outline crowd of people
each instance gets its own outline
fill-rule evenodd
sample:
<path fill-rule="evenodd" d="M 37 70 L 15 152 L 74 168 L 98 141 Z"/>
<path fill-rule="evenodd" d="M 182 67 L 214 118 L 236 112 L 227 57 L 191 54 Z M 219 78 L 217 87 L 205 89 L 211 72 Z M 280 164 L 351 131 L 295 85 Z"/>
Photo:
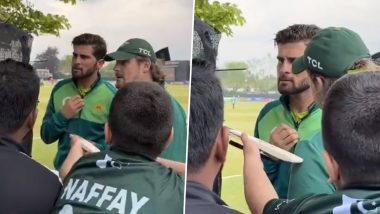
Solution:
<path fill-rule="evenodd" d="M 357 33 L 344 27 L 330 27 L 322 29 L 314 25 L 295 24 L 279 31 L 274 39 L 278 49 L 277 60 L 278 90 L 281 95 L 279 99 L 266 104 L 257 118 L 254 136 L 295 154 L 303 159 L 303 163 L 288 163 L 271 159 L 261 155 L 254 141 L 244 133 L 241 138 L 244 145 L 244 164 L 243 169 L 245 198 L 251 213 L 377 213 L 380 205 L 379 172 L 378 168 L 380 147 L 378 127 L 380 115 L 379 97 L 380 93 L 380 68 L 373 60 L 366 45 Z M 224 124 L 223 96 L 220 83 L 215 76 L 215 56 L 206 58 L 200 63 L 198 59 L 193 61 L 191 89 L 190 121 L 188 147 L 188 171 L 186 197 L 186 213 L 240 213 L 229 206 L 212 189 L 213 183 L 218 181 L 225 160 L 228 147 L 228 131 Z"/>
<path fill-rule="evenodd" d="M 59 171 L 59 176 L 32 159 L 23 145 L 23 139 L 33 131 L 38 112 L 37 108 L 40 82 L 33 67 L 28 64 L 9 59 L 0 62 L 0 168 L 4 173 L 0 177 L 0 213 L 183 213 L 240 213 L 224 202 L 220 196 L 221 176 L 228 149 L 229 129 L 224 124 L 224 104 L 221 84 L 216 75 L 216 50 L 203 50 L 210 55 L 200 59 L 193 59 L 191 84 L 189 122 L 189 137 L 187 142 L 186 114 L 176 99 L 165 90 L 165 77 L 159 67 L 153 47 L 145 39 L 133 38 L 126 41 L 115 51 L 108 54 L 105 40 L 99 35 L 84 33 L 73 38 L 72 77 L 58 82 L 53 88 L 40 130 L 42 140 L 47 144 L 57 142 L 57 152 L 54 162 L 55 169 Z M 245 134 L 241 136 L 244 153 L 243 171 L 245 200 L 252 213 L 377 213 L 380 206 L 380 171 L 378 167 L 380 160 L 380 133 L 378 129 L 380 122 L 380 70 L 359 34 L 345 27 L 330 27 L 322 29 L 315 25 L 296 24 L 278 31 L 274 39 L 278 51 L 277 84 L 280 98 L 266 104 L 260 112 L 255 125 L 254 136 L 302 158 L 303 163 L 289 163 L 262 156 L 254 141 Z M 106 61 L 116 61 L 115 67 L 116 87 L 103 79 L 100 70 Z M 91 143 L 100 151 L 96 152 L 83 145 L 83 139 Z M 209 43 L 204 48 L 213 48 Z"/>
<path fill-rule="evenodd" d="M 1 169 L 9 171 L 0 175 L 0 209 L 1 213 L 181 213 L 183 209 L 184 185 L 187 128 L 185 112 L 175 98 L 164 90 L 165 78 L 159 66 L 152 46 L 145 39 L 135 38 L 127 40 L 115 52 L 107 54 L 106 41 L 99 35 L 84 33 L 73 38 L 72 77 L 58 82 L 53 88 L 40 130 L 42 141 L 48 144 L 58 142 L 58 147 L 54 162 L 55 169 L 59 171 L 59 177 L 50 170 L 33 160 L 22 145 L 24 137 L 32 131 L 38 112 L 37 108 L 40 85 L 39 79 L 33 67 L 28 64 L 10 59 L 0 62 L 0 96 L 2 103 L 0 110 L 0 137 Z M 100 70 L 105 61 L 116 60 L 115 70 L 116 88 L 102 78 Z M 83 139 L 91 143 L 101 152 L 95 152 L 82 144 Z"/>

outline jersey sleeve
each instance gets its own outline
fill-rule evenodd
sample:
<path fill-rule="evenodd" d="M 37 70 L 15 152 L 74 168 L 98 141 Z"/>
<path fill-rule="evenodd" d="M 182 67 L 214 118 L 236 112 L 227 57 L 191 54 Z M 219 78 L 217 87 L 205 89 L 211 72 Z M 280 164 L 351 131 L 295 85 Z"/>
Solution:
<path fill-rule="evenodd" d="M 65 133 L 67 129 L 68 121 L 60 112 L 55 112 L 53 101 L 53 91 L 50 97 L 46 110 L 41 127 L 40 134 L 43 141 L 48 144 L 52 143 L 60 138 L 60 136 L 64 134 Z"/>
<path fill-rule="evenodd" d="M 335 191 L 335 187 L 328 180 L 328 175 L 327 170 L 325 166 L 322 154 L 324 150 L 322 140 L 322 138 L 318 137 L 313 137 L 310 141 L 306 140 L 298 143 L 295 150 L 295 154 L 303 158 L 303 163 L 297 164 L 292 164 L 290 171 L 290 176 L 288 194 L 288 199 L 301 197 L 308 194 L 321 194 L 325 193 L 330 194 Z"/>

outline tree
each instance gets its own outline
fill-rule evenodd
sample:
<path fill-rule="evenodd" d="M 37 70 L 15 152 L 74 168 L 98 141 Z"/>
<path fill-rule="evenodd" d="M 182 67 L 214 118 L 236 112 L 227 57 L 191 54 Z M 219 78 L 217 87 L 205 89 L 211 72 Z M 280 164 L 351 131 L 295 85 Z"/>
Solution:
<path fill-rule="evenodd" d="M 66 55 L 63 57 L 64 58 L 60 60 L 58 70 L 61 73 L 67 75 L 71 75 L 72 56 L 73 55 Z"/>
<path fill-rule="evenodd" d="M 195 0 L 195 15 L 203 21 L 207 23 L 219 31 L 226 34 L 228 36 L 232 36 L 233 33 L 230 27 L 233 26 L 240 26 L 244 25 L 246 21 L 241 14 L 241 10 L 238 8 L 236 4 L 228 3 L 221 3 L 217 1 L 213 1 L 211 4 L 206 0 Z"/>
<path fill-rule="evenodd" d="M 219 71 L 217 73 L 222 83 L 223 87 L 229 88 L 233 88 L 235 89 L 244 87 L 245 84 L 248 76 L 248 72 L 245 70 L 234 70 L 232 69 L 236 69 L 247 68 L 248 67 L 246 63 L 244 62 L 231 62 L 226 64 L 226 69 L 230 69 L 232 70 Z"/>
<path fill-rule="evenodd" d="M 20 29 L 37 36 L 44 33 L 59 36 L 59 32 L 62 30 L 69 29 L 70 25 L 66 17 L 62 15 L 50 14 L 51 13 L 45 14 L 40 11 L 35 9 L 33 5 L 27 0 L 26 1 L 20 0 L 0 0 L 0 22 L 5 23 L 13 24 Z M 77 0 L 59 0 L 65 3 L 77 4 Z"/>
<path fill-rule="evenodd" d="M 103 78 L 107 79 L 108 80 L 115 80 L 115 73 L 113 69 L 114 69 L 116 62 L 115 61 L 107 63 L 107 65 L 102 68 L 100 72 L 101 72 Z"/>
<path fill-rule="evenodd" d="M 58 79 L 63 77 L 63 74 L 58 71 L 58 68 L 60 61 L 57 56 L 58 54 L 58 49 L 55 47 L 48 47 L 46 51 L 36 56 L 36 62 L 32 65 L 37 69 L 49 69 L 49 70 L 52 74 L 54 79 Z"/>

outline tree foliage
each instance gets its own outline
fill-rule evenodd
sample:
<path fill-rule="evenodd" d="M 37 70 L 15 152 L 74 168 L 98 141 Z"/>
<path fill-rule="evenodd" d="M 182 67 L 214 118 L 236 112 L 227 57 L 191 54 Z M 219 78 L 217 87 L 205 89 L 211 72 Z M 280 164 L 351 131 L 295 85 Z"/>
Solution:
<path fill-rule="evenodd" d="M 49 69 L 49 70 L 52 74 L 54 79 L 58 79 L 63 77 L 63 74 L 58 71 L 58 69 L 60 61 L 57 56 L 58 56 L 58 49 L 55 47 L 49 47 L 42 53 L 37 55 L 36 58 L 36 62 L 32 65 L 37 69 Z"/>
<path fill-rule="evenodd" d="M 228 37 L 233 35 L 232 29 L 231 31 L 231 26 L 240 26 L 244 25 L 246 21 L 242 14 L 241 10 L 237 6 L 236 4 L 228 3 L 221 3 L 217 1 L 214 1 L 210 4 L 208 0 L 195 0 L 195 15 L 203 21 L 207 23 L 219 31 L 226 34 Z"/>
<path fill-rule="evenodd" d="M 108 80 L 115 80 L 115 73 L 113 69 L 114 69 L 116 62 L 114 61 L 107 63 L 107 65 L 102 68 L 100 72 L 103 77 L 104 78 Z"/>
<path fill-rule="evenodd" d="M 224 88 L 232 88 L 234 91 L 241 88 L 247 91 L 264 92 L 277 91 L 277 80 L 276 76 L 272 75 L 262 75 L 262 73 L 254 73 L 250 71 L 251 67 L 245 62 L 230 62 L 225 65 L 226 69 L 247 68 L 247 70 L 229 70 L 216 72 L 220 79 Z"/>
<path fill-rule="evenodd" d="M 33 4 L 26 0 L 0 0 L 0 22 L 5 23 L 13 24 L 20 29 L 34 35 L 47 34 L 51 34 L 59 37 L 59 32 L 62 30 L 68 29 L 71 27 L 66 17 L 62 15 L 52 14 L 48 13 L 46 14 L 34 8 Z M 59 0 L 65 3 L 76 4 L 78 0 Z"/>
<path fill-rule="evenodd" d="M 64 58 L 60 60 L 58 68 L 58 71 L 63 74 L 68 76 L 71 75 L 72 56 L 73 55 L 66 55 L 63 57 Z"/>

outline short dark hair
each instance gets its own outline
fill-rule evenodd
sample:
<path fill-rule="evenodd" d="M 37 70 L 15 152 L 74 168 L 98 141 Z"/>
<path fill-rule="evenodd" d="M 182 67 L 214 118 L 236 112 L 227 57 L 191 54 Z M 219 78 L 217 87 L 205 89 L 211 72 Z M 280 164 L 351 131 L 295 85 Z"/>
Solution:
<path fill-rule="evenodd" d="M 81 45 L 92 45 L 94 50 L 93 54 L 96 58 L 98 60 L 103 59 L 105 56 L 107 52 L 107 46 L 105 40 L 100 36 L 95 34 L 85 33 L 75 37 L 72 42 L 72 43 L 74 46 Z"/>
<path fill-rule="evenodd" d="M 279 44 L 283 44 L 297 42 L 306 41 L 311 40 L 313 36 L 317 34 L 320 30 L 321 29 L 317 26 L 312 24 L 313 25 L 299 24 L 295 24 L 277 32 L 277 33 L 274 40 L 276 45 Z"/>
<path fill-rule="evenodd" d="M 112 134 L 112 146 L 128 152 L 135 152 L 148 155 L 155 158 L 163 151 L 172 129 L 172 109 L 170 99 L 168 95 L 163 88 L 156 83 L 152 82 L 135 81 L 127 84 L 117 92 L 111 104 L 109 118 L 109 124 Z"/>
<path fill-rule="evenodd" d="M 40 85 L 40 81 L 32 66 L 26 63 L 18 62 L 12 59 L 8 59 L 0 62 L 0 98 L 1 102 L 0 109 L 0 134 L 13 133 L 19 129 L 25 121 L 27 117 L 36 107 L 38 100 Z"/>
<path fill-rule="evenodd" d="M 223 125 L 223 118 L 224 106 L 222 90 L 219 80 L 214 73 L 215 71 L 213 67 L 207 64 L 193 62 L 192 68 L 190 112 L 188 151 L 188 156 L 187 169 L 191 172 L 195 172 L 203 166 L 209 157 L 215 141 L 217 134 Z"/>
<path fill-rule="evenodd" d="M 346 75 L 335 82 L 328 92 L 323 109 L 322 126 L 322 130 L 324 146 L 327 152 L 332 155 L 339 165 L 341 170 L 342 176 L 347 184 L 358 184 L 379 183 L 380 173 L 379 165 L 380 161 L 380 134 L 379 130 L 380 118 L 380 72 L 365 72 L 363 73 Z"/>

